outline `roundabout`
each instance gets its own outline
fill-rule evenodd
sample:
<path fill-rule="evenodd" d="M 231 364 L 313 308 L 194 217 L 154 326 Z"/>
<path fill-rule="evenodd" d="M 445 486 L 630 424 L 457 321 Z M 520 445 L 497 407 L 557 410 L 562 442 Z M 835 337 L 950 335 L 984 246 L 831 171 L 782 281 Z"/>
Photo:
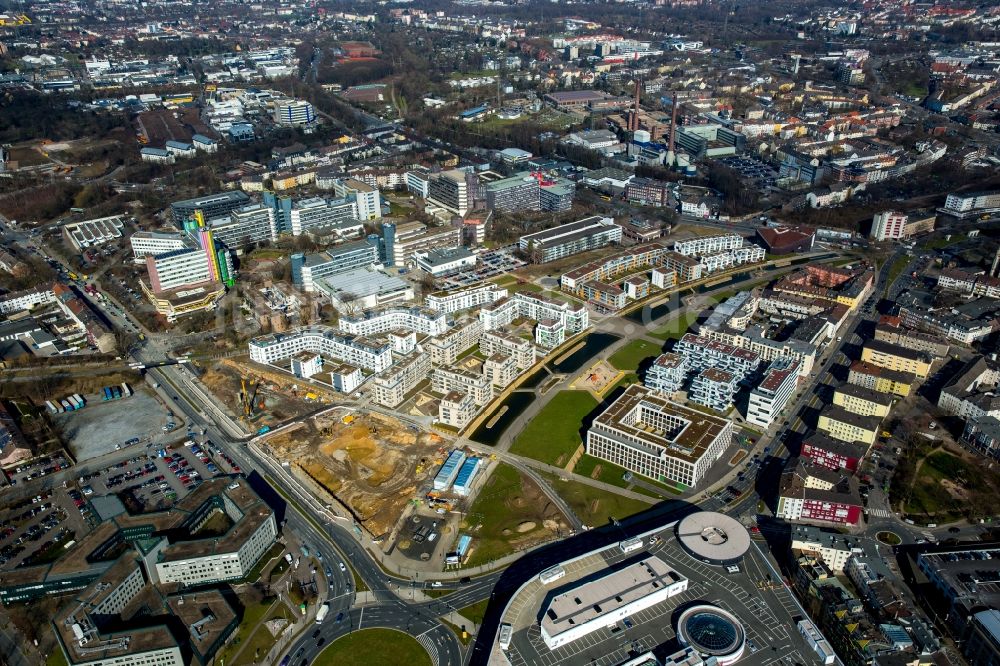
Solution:
<path fill-rule="evenodd" d="M 902 541 L 901 537 L 893 531 L 879 531 L 876 535 L 876 539 L 880 542 L 887 545 L 892 546 L 900 545 Z"/>
<path fill-rule="evenodd" d="M 408 634 L 398 630 L 381 628 L 359 630 L 337 639 L 316 656 L 311 666 L 367 666 L 371 664 L 388 664 L 397 663 L 412 666 L 431 666 L 432 662 L 428 653 L 418 641 Z"/>

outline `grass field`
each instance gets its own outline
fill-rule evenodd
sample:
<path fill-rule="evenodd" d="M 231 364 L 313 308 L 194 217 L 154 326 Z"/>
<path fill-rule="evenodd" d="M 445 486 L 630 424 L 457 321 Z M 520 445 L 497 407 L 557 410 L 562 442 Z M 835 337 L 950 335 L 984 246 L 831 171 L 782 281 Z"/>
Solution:
<path fill-rule="evenodd" d="M 597 402 L 588 391 L 566 391 L 558 392 L 550 401 L 516 438 L 510 451 L 550 464 L 559 465 L 565 464 L 582 443 L 579 431 L 582 419 L 597 407 Z"/>
<path fill-rule="evenodd" d="M 45 666 L 68 666 L 68 663 L 60 648 L 54 648 L 54 651 L 46 658 Z"/>
<path fill-rule="evenodd" d="M 460 610 L 459 613 L 471 621 L 478 625 L 482 623 L 489 603 L 489 599 L 483 600 Z"/>
<path fill-rule="evenodd" d="M 235 636 L 226 646 L 217 653 L 217 658 L 220 662 L 224 660 L 228 663 L 232 663 L 232 656 L 239 652 L 242 644 L 253 639 L 253 630 L 275 604 L 275 598 L 271 600 L 256 604 L 248 604 L 244 610 L 243 618 L 239 625 Z M 248 649 L 253 649 L 248 645 Z M 251 650 L 250 657 L 253 656 Z"/>
<path fill-rule="evenodd" d="M 552 486 L 567 503 L 584 524 L 594 527 L 606 524 L 611 517 L 620 519 L 648 509 L 655 500 L 648 503 L 614 494 L 576 481 L 562 481 L 552 475 L 545 475 Z"/>
<path fill-rule="evenodd" d="M 622 478 L 628 472 L 622 467 L 583 453 L 572 471 L 577 474 L 623 488 L 633 485 Z M 642 478 L 643 482 L 663 489 L 662 495 L 666 497 L 678 494 L 677 491 L 650 479 Z M 646 495 L 655 496 L 648 489 L 640 487 L 632 487 L 631 490 Z"/>
<path fill-rule="evenodd" d="M 373 664 L 407 664 L 407 666 L 431 666 L 432 662 L 427 652 L 415 639 L 400 631 L 379 628 L 359 630 L 337 640 L 319 654 L 313 662 L 313 666 L 369 666 Z"/>
<path fill-rule="evenodd" d="M 517 526 L 524 521 L 535 518 L 536 507 L 528 506 L 517 507 L 506 499 L 523 496 L 523 482 L 520 472 L 510 465 L 500 463 L 467 512 L 467 519 L 482 526 L 475 533 L 474 548 L 466 564 L 472 566 L 483 564 L 512 553 L 513 549 L 510 543 L 512 532 L 516 533 Z"/>
<path fill-rule="evenodd" d="M 645 340 L 639 339 L 626 344 L 613 354 L 609 359 L 610 364 L 619 370 L 628 371 L 635 371 L 646 358 L 658 356 L 660 353 L 660 346 Z"/>
<path fill-rule="evenodd" d="M 234 666 L 243 665 L 250 666 L 261 661 L 275 644 L 276 639 L 265 626 L 261 625 L 257 631 L 245 639 L 245 646 L 239 656 L 232 662 Z M 295 622 L 295 616 L 285 603 L 280 603 L 266 616 L 268 620 L 279 618 L 283 618 L 291 622 Z"/>
<path fill-rule="evenodd" d="M 686 312 L 681 316 L 671 321 L 664 326 L 649 333 L 650 337 L 666 340 L 675 340 L 680 339 L 697 320 L 698 316 L 698 312 Z"/>
<path fill-rule="evenodd" d="M 962 515 L 963 502 L 949 493 L 942 481 L 956 483 L 965 488 L 971 488 L 978 485 L 977 479 L 981 478 L 977 470 L 960 458 L 945 451 L 937 451 L 927 456 L 920 467 L 909 497 L 906 507 L 908 513 L 942 518 L 955 517 Z"/>

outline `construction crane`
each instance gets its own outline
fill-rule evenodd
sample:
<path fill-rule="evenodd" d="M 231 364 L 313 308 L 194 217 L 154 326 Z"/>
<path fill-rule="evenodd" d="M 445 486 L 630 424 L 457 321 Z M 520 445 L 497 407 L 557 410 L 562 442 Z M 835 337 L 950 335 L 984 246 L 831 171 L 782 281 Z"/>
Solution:
<path fill-rule="evenodd" d="M 251 382 L 251 386 L 249 392 L 247 386 L 247 379 L 241 376 L 241 393 L 240 395 L 244 418 L 249 421 L 253 418 L 255 410 L 255 402 L 260 384 L 260 380 L 255 380 Z"/>

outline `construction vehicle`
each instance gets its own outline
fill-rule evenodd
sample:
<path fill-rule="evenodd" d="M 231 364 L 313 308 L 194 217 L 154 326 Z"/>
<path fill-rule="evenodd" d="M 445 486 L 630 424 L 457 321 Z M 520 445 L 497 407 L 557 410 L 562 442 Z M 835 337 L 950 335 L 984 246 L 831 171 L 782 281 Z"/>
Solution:
<path fill-rule="evenodd" d="M 353 414 L 348 414 L 342 417 L 342 423 L 346 425 L 352 423 L 355 418 Z"/>
<path fill-rule="evenodd" d="M 245 420 L 249 421 L 253 419 L 257 413 L 258 410 L 264 406 L 263 398 L 258 403 L 257 398 L 258 391 L 261 385 L 259 380 L 251 382 L 251 386 L 248 391 L 247 379 L 241 377 L 241 390 L 240 397 L 242 410 Z"/>

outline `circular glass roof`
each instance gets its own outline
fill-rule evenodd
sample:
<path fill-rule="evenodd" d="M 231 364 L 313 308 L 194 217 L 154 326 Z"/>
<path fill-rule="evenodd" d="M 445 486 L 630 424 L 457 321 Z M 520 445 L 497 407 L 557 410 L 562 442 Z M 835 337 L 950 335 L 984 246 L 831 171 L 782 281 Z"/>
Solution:
<path fill-rule="evenodd" d="M 708 611 L 703 611 L 694 614 L 685 620 L 685 632 L 692 644 L 708 652 L 717 653 L 726 653 L 737 646 L 741 630 L 726 618 L 714 612 Z"/>

